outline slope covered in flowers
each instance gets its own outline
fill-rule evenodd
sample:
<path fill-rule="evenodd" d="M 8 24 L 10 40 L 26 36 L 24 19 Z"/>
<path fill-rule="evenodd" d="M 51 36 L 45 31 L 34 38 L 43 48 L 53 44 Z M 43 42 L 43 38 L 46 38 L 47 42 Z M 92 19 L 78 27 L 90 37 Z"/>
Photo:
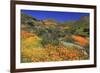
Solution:
<path fill-rule="evenodd" d="M 85 60 L 89 59 L 89 20 L 88 22 L 89 17 L 87 16 L 83 17 L 79 20 L 73 21 L 62 22 L 56 21 L 52 19 L 39 20 L 33 17 L 26 14 L 21 14 L 21 46 L 20 51 L 21 49 L 21 61 L 22 63 L 33 62 L 43 62 L 60 61 L 68 61 L 81 60 Z"/>
<path fill-rule="evenodd" d="M 83 52 L 85 51 L 81 51 L 83 50 L 76 48 L 78 47 L 66 47 L 62 44 L 55 46 L 54 46 L 50 44 L 48 44 L 44 46 L 42 46 L 40 42 L 41 42 L 42 39 L 37 36 L 32 34 L 33 33 L 27 33 L 29 32 L 22 31 L 22 35 L 21 33 L 22 37 L 21 44 L 22 44 L 21 51 L 21 61 L 24 62 L 40 62 L 53 61 L 57 61 L 72 60 L 83 60 L 88 58 L 88 56 Z"/>

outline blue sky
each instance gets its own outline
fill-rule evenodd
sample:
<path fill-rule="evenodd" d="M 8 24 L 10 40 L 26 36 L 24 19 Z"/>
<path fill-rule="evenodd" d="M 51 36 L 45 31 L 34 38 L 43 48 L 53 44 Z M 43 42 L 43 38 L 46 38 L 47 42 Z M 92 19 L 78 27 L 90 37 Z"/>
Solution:
<path fill-rule="evenodd" d="M 79 20 L 81 18 L 79 17 L 85 16 L 89 16 L 89 13 L 85 13 L 73 12 L 63 12 L 49 11 L 43 11 L 29 10 L 21 10 L 21 14 L 22 13 L 29 15 L 38 19 L 39 20 L 49 19 L 53 19 L 59 22 L 63 22 L 75 20 Z"/>

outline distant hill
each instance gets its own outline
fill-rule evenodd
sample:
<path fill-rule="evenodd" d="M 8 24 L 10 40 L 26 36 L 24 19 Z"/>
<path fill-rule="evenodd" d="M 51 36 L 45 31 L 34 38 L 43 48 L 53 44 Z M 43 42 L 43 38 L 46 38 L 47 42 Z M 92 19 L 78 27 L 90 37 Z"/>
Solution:
<path fill-rule="evenodd" d="M 57 22 L 55 20 L 51 19 L 45 19 L 47 20 L 43 20 L 43 22 L 44 24 L 49 26 L 50 25 L 57 25 Z"/>

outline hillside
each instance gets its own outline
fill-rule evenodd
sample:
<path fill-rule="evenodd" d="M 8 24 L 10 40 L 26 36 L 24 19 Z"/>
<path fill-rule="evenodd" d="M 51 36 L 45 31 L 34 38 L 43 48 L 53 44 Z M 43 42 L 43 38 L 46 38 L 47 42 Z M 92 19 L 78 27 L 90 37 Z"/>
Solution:
<path fill-rule="evenodd" d="M 80 20 L 74 21 L 70 21 L 62 22 L 62 23 L 53 19 L 51 19 L 39 20 L 32 16 L 30 16 L 26 14 L 21 14 L 21 43 L 22 49 L 21 47 L 22 53 L 21 58 L 22 56 L 22 62 L 29 62 L 34 61 L 32 62 L 45 61 L 50 61 L 71 60 L 75 60 L 88 59 L 89 57 L 89 17 L 85 16 L 80 18 Z M 31 51 L 35 52 L 35 51 L 37 52 L 35 56 Z M 42 52 L 42 51 L 46 53 L 44 54 Z M 63 51 L 64 49 L 65 53 Z M 64 55 L 64 56 L 61 55 L 65 54 Z M 37 54 L 38 57 L 36 57 Z M 69 51 L 68 53 L 66 52 Z M 71 54 L 73 53 L 74 55 Z M 53 59 L 51 58 L 54 57 Z M 61 51 L 63 52 L 60 52 Z M 44 56 L 44 59 L 43 57 Z M 71 57 L 72 56 L 74 57 Z"/>

